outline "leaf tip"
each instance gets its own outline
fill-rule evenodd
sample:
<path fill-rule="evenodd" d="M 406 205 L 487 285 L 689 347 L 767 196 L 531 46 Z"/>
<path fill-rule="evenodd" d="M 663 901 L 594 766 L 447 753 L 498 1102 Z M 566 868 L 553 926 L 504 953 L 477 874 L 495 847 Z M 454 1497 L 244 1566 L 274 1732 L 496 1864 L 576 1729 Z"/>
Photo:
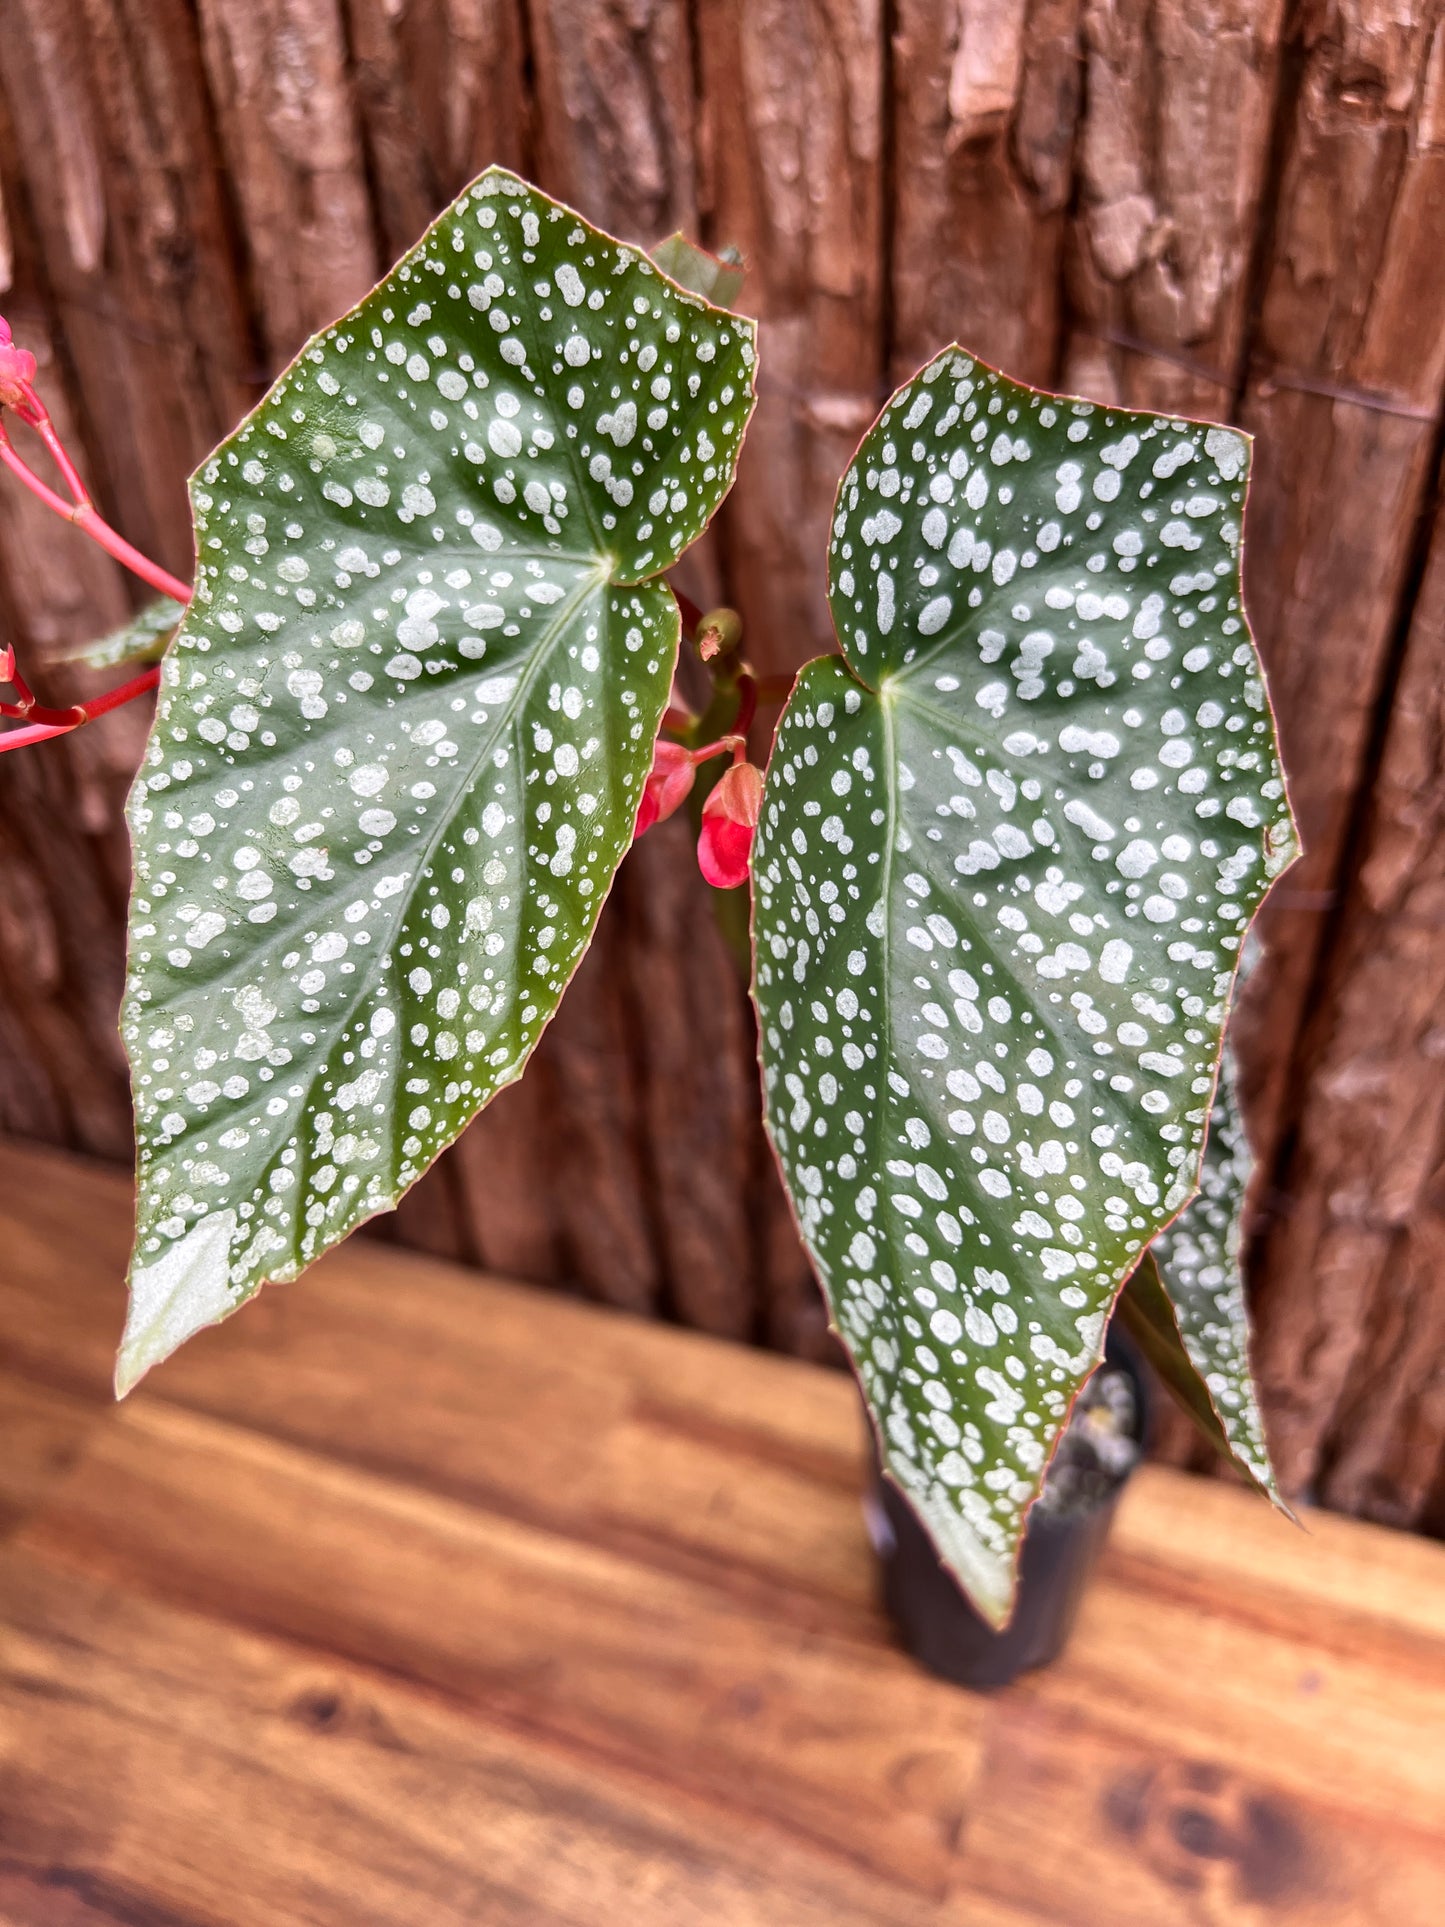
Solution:
<path fill-rule="evenodd" d="M 884 1451 L 883 1468 L 909 1502 L 927 1531 L 941 1564 L 958 1585 L 971 1605 L 996 1634 L 1007 1629 L 1015 1607 L 1017 1541 L 1004 1550 L 989 1546 L 962 1516 L 957 1504 L 937 1487 L 920 1489 L 902 1482 L 893 1469 L 892 1456 Z"/>
<path fill-rule="evenodd" d="M 151 1263 L 132 1266 L 128 1314 L 113 1378 L 117 1399 L 127 1395 L 152 1366 L 161 1362 L 197 1331 L 222 1321 L 237 1305 L 229 1284 L 229 1255 L 237 1227 L 236 1212 L 226 1209 L 203 1217 Z"/>

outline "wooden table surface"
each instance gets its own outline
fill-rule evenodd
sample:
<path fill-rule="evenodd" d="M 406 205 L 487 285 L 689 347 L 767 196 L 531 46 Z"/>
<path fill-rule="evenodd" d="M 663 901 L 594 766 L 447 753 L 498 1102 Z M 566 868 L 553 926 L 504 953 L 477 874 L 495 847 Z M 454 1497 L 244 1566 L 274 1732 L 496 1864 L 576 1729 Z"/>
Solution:
<path fill-rule="evenodd" d="M 1437 1926 L 1445 1916 L 1445 1548 L 1320 1515 L 1299 1533 L 1241 1492 L 1150 1468 L 1135 1480 L 1066 1660 L 991 1698 L 932 1681 L 895 1648 L 878 1609 L 858 1503 L 862 1433 L 849 1382 L 840 1375 L 620 1317 L 354 1239 L 297 1286 L 271 1290 L 224 1329 L 201 1336 L 120 1408 L 106 1398 L 129 1222 L 128 1187 L 112 1173 L 0 1143 L 0 1920 L 7 1927 L 724 1927 L 1175 1927 L 1175 1923 Z"/>

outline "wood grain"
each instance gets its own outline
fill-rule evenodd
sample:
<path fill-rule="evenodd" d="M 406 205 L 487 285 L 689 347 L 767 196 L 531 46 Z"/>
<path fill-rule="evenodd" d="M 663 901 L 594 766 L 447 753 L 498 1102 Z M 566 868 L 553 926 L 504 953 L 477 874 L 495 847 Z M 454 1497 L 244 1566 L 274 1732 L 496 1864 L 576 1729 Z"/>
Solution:
<path fill-rule="evenodd" d="M 348 71 L 345 32 L 337 0 L 260 0 L 240 8 L 219 0 L 199 0 L 203 51 L 221 148 L 235 188 L 248 268 L 270 368 L 277 368 L 299 350 L 304 338 L 355 303 L 376 278 L 381 266 L 366 186 L 361 129 Z"/>
<path fill-rule="evenodd" d="M 895 1649 L 879 1610 L 858 1501 L 864 1454 L 855 1397 L 840 1375 L 488 1280 L 359 1239 L 180 1354 L 119 1409 L 103 1396 L 130 1210 L 126 1185 L 101 1168 L 7 1144 L 0 1221 L 0 1415 L 12 1445 L 0 1483 L 0 1920 L 8 1927 L 409 1927 L 494 1922 L 543 1927 L 1157 1927 L 1164 1920 L 1233 1927 L 1427 1927 L 1445 1871 L 1445 1550 L 1322 1514 L 1299 1534 L 1242 1491 L 1157 1469 L 1136 1477 L 1066 1659 L 1001 1694 L 982 1698 L 931 1680 Z"/>
<path fill-rule="evenodd" d="M 434 5 L 396 5 L 393 0 L 346 0 L 345 17 L 351 72 L 383 258 L 388 262 L 413 245 L 433 216 L 485 167 L 494 163 L 522 171 L 527 166 L 528 98 L 524 82 L 523 31 L 519 7 L 511 0 L 440 0 Z"/>
<path fill-rule="evenodd" d="M 223 254 L 207 129 L 195 106 L 193 44 L 184 31 L 110 59 L 126 40 L 123 14 L 94 1 L 83 25 L 69 0 L 56 10 L 17 3 L 4 11 L 5 60 L 0 63 L 0 186 L 10 251 L 3 264 L 3 308 L 16 333 L 38 355 L 40 390 L 90 486 L 121 528 L 184 568 L 190 551 L 182 478 L 227 417 L 245 405 L 247 353 Z M 130 1154 L 129 1090 L 115 1022 L 123 965 L 120 937 L 130 861 L 120 810 L 147 725 L 144 704 L 105 727 L 0 762 L 0 1125 L 126 1160 Z M 55 658 L 124 620 L 132 601 L 117 567 L 15 486 L 0 489 L 0 621 L 43 697 L 55 703 L 92 694 L 105 682 L 59 666 Z M 132 158 L 122 176 L 105 163 L 121 148 Z M 126 487 L 115 488 L 117 456 L 130 463 Z M 95 415 L 106 415 L 114 441 L 93 433 Z M 33 457 L 36 443 L 20 427 L 14 434 Z"/>
<path fill-rule="evenodd" d="M 1273 1302 L 1260 1359 L 1293 1485 L 1315 1485 L 1331 1502 L 1388 1522 L 1412 1522 L 1427 1504 L 1445 1463 L 1437 1428 L 1445 1418 L 1439 1363 L 1445 1343 L 1445 1300 L 1438 1288 L 1445 1237 L 1445 1079 L 1440 1070 L 1445 1044 L 1445 513 L 1438 512 L 1428 569 L 1415 609 L 1371 805 L 1313 1026 L 1304 1039 L 1311 1083 L 1299 1107 L 1300 1131 L 1280 1189 L 1291 1201 L 1269 1229 L 1265 1263 Z"/>
<path fill-rule="evenodd" d="M 885 27 L 881 0 L 699 0 L 698 17 L 702 163 L 709 244 L 740 247 L 751 269 L 738 306 L 762 319 L 757 409 L 749 430 L 746 465 L 718 521 L 730 590 L 746 622 L 748 651 L 764 674 L 791 670 L 834 641 L 824 593 L 828 522 L 839 477 L 884 399 L 883 302 Z"/>
<path fill-rule="evenodd" d="M 1077 149 L 1079 213 L 1068 231 L 1067 276 L 1070 317 L 1065 352 L 1065 384 L 1097 400 L 1219 418 L 1232 412 L 1249 315 L 1250 272 L 1268 171 L 1284 9 L 1283 0 L 1150 0 L 1086 0 L 1083 10 L 1084 108 Z"/>
<path fill-rule="evenodd" d="M 903 381 L 943 345 L 956 338 L 1016 377 L 1046 385 L 1056 376 L 1063 326 L 1062 269 L 1081 95 L 1080 0 L 986 0 L 981 4 L 940 7 L 923 0 L 899 0 L 893 46 L 892 105 L 896 159 L 893 184 L 891 380 Z"/>
<path fill-rule="evenodd" d="M 1252 619 L 1266 664 L 1305 853 L 1259 920 L 1267 956 L 1243 997 L 1240 1015 L 1243 1089 L 1255 1142 L 1269 1156 L 1299 1116 L 1289 1095 L 1300 1088 L 1294 1046 L 1308 1010 L 1353 811 L 1361 806 L 1370 741 L 1388 681 L 1433 461 L 1445 366 L 1445 340 L 1430 318 L 1445 298 L 1445 50 L 1439 4 L 1402 11 L 1389 0 L 1332 0 L 1300 10 L 1292 51 L 1296 81 L 1278 138 L 1282 161 L 1241 420 L 1257 437 L 1245 574 Z M 1272 1285 L 1261 1278 L 1261 1315 L 1274 1318 Z"/>
<path fill-rule="evenodd" d="M 256 397 L 259 376 L 194 13 L 182 0 L 8 0 L 4 10 L 6 55 L 0 80 L 15 133 L 5 198 L 15 213 L 16 274 L 47 313 L 48 333 L 68 367 L 86 474 L 122 533 L 174 571 L 188 574 L 193 553 L 183 478 Z"/>

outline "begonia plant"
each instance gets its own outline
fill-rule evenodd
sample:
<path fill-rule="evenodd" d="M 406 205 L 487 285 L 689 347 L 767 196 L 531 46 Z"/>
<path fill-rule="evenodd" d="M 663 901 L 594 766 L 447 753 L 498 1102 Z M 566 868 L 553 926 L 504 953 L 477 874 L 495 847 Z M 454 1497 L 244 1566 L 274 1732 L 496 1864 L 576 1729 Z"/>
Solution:
<path fill-rule="evenodd" d="M 495 1093 L 519 1076 L 579 963 L 627 847 L 723 765 L 701 808 L 697 858 L 711 885 L 751 890 L 752 971 L 767 1126 L 801 1232 L 874 1419 L 882 1458 L 981 1612 L 1007 1619 L 1023 1522 L 1117 1305 L 1207 1433 L 1275 1497 L 1249 1370 L 1237 1227 L 1244 1147 L 1232 1121 L 1205 1150 L 1242 937 L 1295 842 L 1262 676 L 1241 603 L 1239 560 L 1250 444 L 1233 429 L 1033 391 L 949 344 L 890 399 L 839 483 L 827 564 L 837 651 L 807 664 L 788 693 L 765 772 L 748 754 L 761 687 L 733 611 L 698 611 L 667 580 L 730 489 L 755 397 L 756 324 L 728 310 L 738 271 L 673 237 L 652 258 L 499 169 L 482 175 L 357 307 L 311 341 L 191 479 L 196 568 L 189 584 L 150 564 L 100 518 L 38 395 L 34 359 L 0 335 L 0 405 L 50 452 L 57 488 L 0 427 L 0 461 L 161 596 L 90 660 L 147 664 L 113 693 L 71 708 L 39 704 L 8 649 L 5 750 L 68 732 L 154 686 L 157 712 L 128 808 L 135 857 L 123 1030 L 135 1088 L 139 1219 L 117 1390 L 395 1202 Z M 674 679 L 681 644 L 712 681 L 701 715 Z"/>

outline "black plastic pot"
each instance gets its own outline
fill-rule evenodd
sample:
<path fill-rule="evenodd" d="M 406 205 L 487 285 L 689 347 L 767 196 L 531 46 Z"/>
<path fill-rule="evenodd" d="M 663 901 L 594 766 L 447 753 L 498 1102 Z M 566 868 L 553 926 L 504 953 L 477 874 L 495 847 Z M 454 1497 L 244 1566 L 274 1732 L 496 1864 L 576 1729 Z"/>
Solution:
<path fill-rule="evenodd" d="M 1030 1513 L 1021 1555 L 1018 1594 L 1013 1617 L 1005 1630 L 997 1633 L 973 1609 L 950 1574 L 942 1566 L 920 1522 L 902 1493 L 879 1475 L 875 1456 L 873 1477 L 865 1502 L 865 1518 L 881 1567 L 883 1600 L 911 1654 L 932 1673 L 975 1689 L 997 1687 L 1058 1657 L 1067 1643 L 1094 1564 L 1105 1543 L 1128 1473 L 1117 1480 L 1106 1498 L 1086 1511 L 1055 1513 L 1036 1505 Z M 1143 1446 L 1148 1426 L 1147 1385 L 1134 1348 L 1110 1332 L 1105 1364 L 1126 1373 L 1133 1383 L 1138 1441 Z"/>

